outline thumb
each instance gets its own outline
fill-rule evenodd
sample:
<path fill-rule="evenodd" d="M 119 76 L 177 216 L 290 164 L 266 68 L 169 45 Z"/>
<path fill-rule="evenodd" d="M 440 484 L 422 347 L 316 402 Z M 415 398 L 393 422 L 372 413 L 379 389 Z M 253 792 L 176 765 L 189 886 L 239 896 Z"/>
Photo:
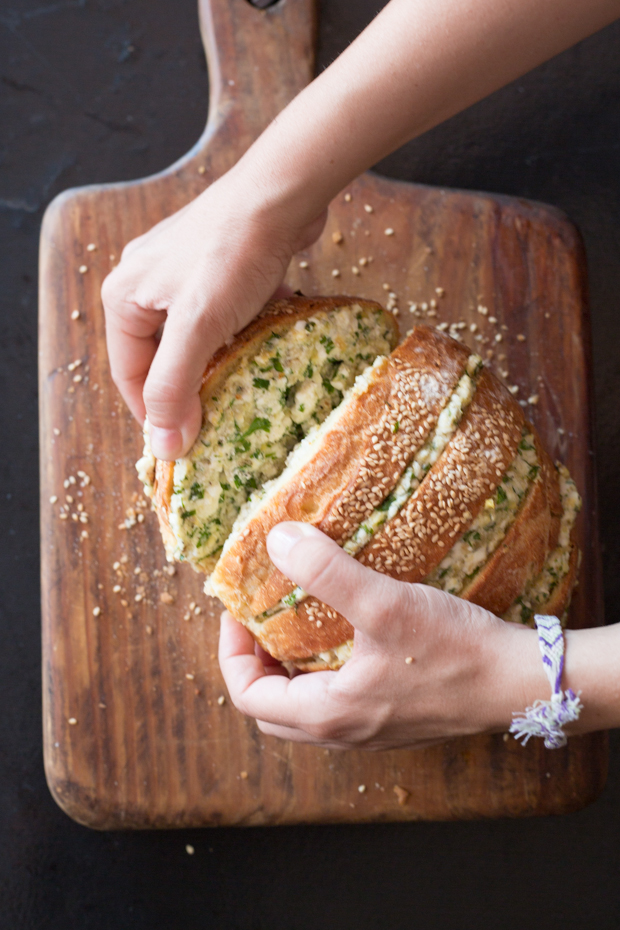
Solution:
<path fill-rule="evenodd" d="M 362 565 L 350 555 L 346 554 L 340 546 L 316 528 L 306 523 L 286 522 L 273 527 L 267 539 L 267 546 L 270 558 L 279 570 L 303 589 L 338 611 L 355 627 L 370 634 L 382 626 L 387 618 L 403 610 L 405 589 L 410 587 Z"/>

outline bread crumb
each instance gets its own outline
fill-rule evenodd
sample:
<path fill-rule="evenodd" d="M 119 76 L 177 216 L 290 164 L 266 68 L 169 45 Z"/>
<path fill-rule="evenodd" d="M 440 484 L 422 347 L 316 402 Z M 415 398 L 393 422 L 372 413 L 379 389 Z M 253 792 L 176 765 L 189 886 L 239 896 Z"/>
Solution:
<path fill-rule="evenodd" d="M 173 604 L 175 599 L 168 591 L 164 591 L 160 593 L 160 602 L 167 605 Z"/>
<path fill-rule="evenodd" d="M 192 681 L 196 678 L 195 677 L 194 673 L 189 673 L 188 671 L 185 676 L 186 679 Z"/>
<path fill-rule="evenodd" d="M 529 404 L 534 405 L 538 404 L 539 400 L 539 395 L 537 394 L 532 394 L 527 400 L 528 405 Z"/>
<path fill-rule="evenodd" d="M 437 287 L 436 286 L 435 291 L 438 296 L 439 297 L 443 297 L 445 294 L 445 289 L 442 287 Z"/>
<path fill-rule="evenodd" d="M 337 230 L 332 233 L 332 242 L 335 244 L 340 244 L 344 241 L 344 237 L 341 231 Z"/>
<path fill-rule="evenodd" d="M 240 772 L 240 778 L 244 780 L 245 780 L 248 778 L 248 774 L 246 770 Z"/>
<path fill-rule="evenodd" d="M 149 636 L 153 634 L 153 627 L 150 625 L 146 625 L 145 629 L 147 634 Z"/>
<path fill-rule="evenodd" d="M 523 334 L 517 334 L 516 339 L 520 342 L 524 342 L 526 339 L 525 335 Z"/>
<path fill-rule="evenodd" d="M 393 790 L 397 798 L 399 805 L 404 806 L 407 802 L 410 796 L 410 792 L 401 786 L 399 785 L 394 785 Z"/>

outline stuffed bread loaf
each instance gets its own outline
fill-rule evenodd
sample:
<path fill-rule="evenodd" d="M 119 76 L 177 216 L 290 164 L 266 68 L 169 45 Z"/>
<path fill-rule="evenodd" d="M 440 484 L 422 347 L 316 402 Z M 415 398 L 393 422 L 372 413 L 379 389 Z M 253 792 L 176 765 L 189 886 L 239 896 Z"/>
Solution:
<path fill-rule="evenodd" d="M 511 621 L 530 622 L 535 612 L 565 613 L 579 567 L 573 528 L 580 501 L 574 484 L 565 468 L 554 466 L 514 398 L 468 349 L 438 331 L 418 326 L 392 354 L 378 344 L 395 342 L 393 326 L 377 305 L 350 299 L 333 299 L 342 303 L 313 309 L 314 317 L 333 327 L 333 314 L 342 311 L 377 320 L 377 336 L 365 333 L 373 347 L 364 361 L 364 368 L 338 405 L 324 404 L 321 416 L 287 458 L 284 451 L 271 471 L 263 469 L 251 499 L 247 487 L 217 538 L 220 549 L 196 559 L 196 546 L 179 540 L 179 520 L 170 516 L 192 500 L 192 464 L 211 455 L 202 434 L 187 461 L 149 464 L 155 475 L 151 490 L 170 557 L 184 557 L 210 575 L 207 586 L 268 652 L 289 665 L 309 670 L 339 668 L 351 653 L 353 630 L 347 619 L 298 588 L 270 563 L 265 542 L 271 528 L 283 520 L 303 520 L 318 526 L 364 564 L 404 581 L 427 583 L 474 602 Z M 211 388 L 229 378 L 242 351 L 256 364 L 266 361 L 263 346 L 271 331 L 270 312 L 246 329 L 243 341 L 217 355 L 205 373 L 205 423 L 213 422 Z M 310 319 L 306 298 L 295 298 L 286 303 L 294 327 Z M 298 410 L 299 386 L 292 409 Z M 223 479 L 215 490 L 221 499 Z"/>

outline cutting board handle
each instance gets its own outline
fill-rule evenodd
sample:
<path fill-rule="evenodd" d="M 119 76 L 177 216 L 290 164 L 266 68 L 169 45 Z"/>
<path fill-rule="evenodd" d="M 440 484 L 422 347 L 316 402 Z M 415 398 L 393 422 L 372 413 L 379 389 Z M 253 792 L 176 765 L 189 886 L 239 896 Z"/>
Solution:
<path fill-rule="evenodd" d="M 295 95 L 313 79 L 314 70 L 316 23 L 316 0 L 282 0 L 264 9 L 259 9 L 246 0 L 199 0 L 200 25 L 208 64 L 210 84 L 209 122 L 202 143 L 207 144 L 214 131 L 221 131 L 224 123 L 230 126 L 229 139 L 238 157 Z"/>

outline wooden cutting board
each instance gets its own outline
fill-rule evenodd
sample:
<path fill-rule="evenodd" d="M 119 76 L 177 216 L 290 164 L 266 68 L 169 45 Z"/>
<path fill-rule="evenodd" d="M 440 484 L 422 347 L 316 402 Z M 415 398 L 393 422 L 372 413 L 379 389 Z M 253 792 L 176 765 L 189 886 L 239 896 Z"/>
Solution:
<path fill-rule="evenodd" d="M 423 752 L 339 753 L 266 738 L 228 702 L 216 659 L 219 606 L 201 595 L 201 578 L 185 565 L 168 576 L 155 516 L 145 507 L 133 465 L 141 452 L 141 435 L 110 380 L 99 287 L 128 241 L 183 205 L 229 168 L 273 117 L 313 77 L 314 0 L 283 0 L 262 13 L 244 0 L 201 0 L 200 12 L 211 77 L 209 121 L 202 139 L 186 157 L 157 176 L 131 183 L 70 190 L 56 199 L 47 211 L 42 229 L 40 293 L 41 524 L 45 767 L 50 788 L 59 805 L 78 822 L 99 828 L 467 818 L 557 813 L 577 809 L 598 796 L 606 778 L 607 742 L 603 733 L 572 739 L 564 750 L 549 752 L 536 739 L 525 748 L 500 736 L 456 740 Z M 484 353 L 524 400 L 539 396 L 527 409 L 553 456 L 567 463 L 585 499 L 579 525 L 583 564 L 571 614 L 572 626 L 602 623 L 591 427 L 590 357 L 583 248 L 575 228 L 554 208 L 513 198 L 417 186 L 364 175 L 335 201 L 321 242 L 292 262 L 288 282 L 308 294 L 356 294 L 396 304 L 404 332 L 417 320 L 460 324 L 459 335 Z"/>

